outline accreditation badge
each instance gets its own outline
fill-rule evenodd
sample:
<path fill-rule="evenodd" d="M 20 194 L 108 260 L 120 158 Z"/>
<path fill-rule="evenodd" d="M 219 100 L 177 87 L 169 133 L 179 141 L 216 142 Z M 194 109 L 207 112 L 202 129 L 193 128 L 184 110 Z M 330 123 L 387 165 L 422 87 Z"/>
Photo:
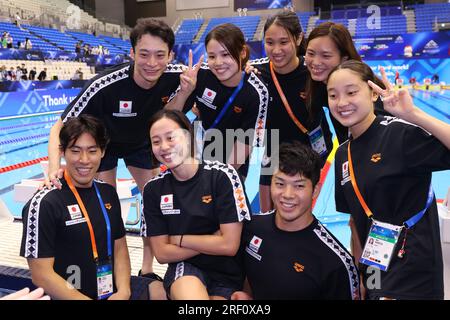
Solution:
<path fill-rule="evenodd" d="M 312 149 L 318 153 L 321 156 L 325 155 L 327 151 L 327 148 L 321 127 L 319 124 L 319 126 L 310 132 L 308 132 L 308 134 L 310 142 Z"/>
<path fill-rule="evenodd" d="M 110 260 L 105 263 L 98 263 L 97 266 L 96 279 L 97 277 L 97 294 L 98 300 L 105 299 L 112 295 L 113 291 L 113 279 L 112 264 Z"/>
<path fill-rule="evenodd" d="M 374 266 L 383 271 L 387 271 L 392 258 L 393 253 L 403 227 L 382 222 L 373 220 L 360 260 L 361 263 L 370 266 Z"/>

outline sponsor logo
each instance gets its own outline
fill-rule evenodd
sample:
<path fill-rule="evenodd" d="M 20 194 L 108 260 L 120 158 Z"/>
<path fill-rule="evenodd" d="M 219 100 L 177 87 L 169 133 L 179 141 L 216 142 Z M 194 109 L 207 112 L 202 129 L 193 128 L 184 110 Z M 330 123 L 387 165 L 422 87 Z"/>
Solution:
<path fill-rule="evenodd" d="M 425 46 L 425 49 L 434 49 L 439 48 L 439 46 L 434 40 L 430 40 Z"/>
<path fill-rule="evenodd" d="M 212 202 L 212 197 L 211 195 L 207 195 L 202 197 L 202 202 L 208 204 Z"/>
<path fill-rule="evenodd" d="M 404 43 L 404 39 L 400 36 L 398 36 L 395 41 L 395 43 Z"/>
<path fill-rule="evenodd" d="M 381 160 L 381 153 L 375 153 L 377 154 L 373 154 L 371 158 L 371 161 L 375 163 L 376 163 Z"/>
<path fill-rule="evenodd" d="M 105 206 L 106 209 L 110 210 L 112 207 L 110 203 L 106 203 Z"/>
<path fill-rule="evenodd" d="M 242 112 L 242 108 L 238 107 L 239 106 L 234 106 L 233 110 L 234 110 L 235 113 L 241 113 Z"/>
<path fill-rule="evenodd" d="M 303 265 L 297 262 L 294 262 L 293 267 L 295 271 L 299 273 L 299 272 L 303 272 L 305 268 Z"/>
<path fill-rule="evenodd" d="M 385 44 L 377 44 L 379 45 L 375 45 L 374 48 L 374 49 L 379 50 L 384 50 L 389 48 L 390 47 Z"/>
<path fill-rule="evenodd" d="M 302 91 L 299 93 L 300 98 L 304 100 L 305 100 L 307 95 L 306 96 L 306 92 Z"/>
<path fill-rule="evenodd" d="M 361 51 L 366 51 L 371 49 L 372 48 L 368 45 L 361 45 L 357 48 Z"/>
<path fill-rule="evenodd" d="M 433 54 L 439 53 L 439 46 L 434 40 L 430 40 L 425 46 L 423 51 L 424 53 Z"/>

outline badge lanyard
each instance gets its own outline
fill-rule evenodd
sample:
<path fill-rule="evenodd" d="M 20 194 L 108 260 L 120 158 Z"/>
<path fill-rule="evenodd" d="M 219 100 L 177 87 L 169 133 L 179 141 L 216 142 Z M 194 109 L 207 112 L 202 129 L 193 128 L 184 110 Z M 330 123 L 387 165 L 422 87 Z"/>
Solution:
<path fill-rule="evenodd" d="M 227 111 L 242 88 L 244 83 L 245 76 L 245 72 L 242 72 L 242 74 L 240 82 L 233 92 L 220 112 L 209 129 L 215 128 L 222 119 Z M 198 130 L 195 135 L 196 137 L 197 157 L 200 159 L 202 156 L 203 148 L 203 144 L 205 137 L 205 131 L 200 121 Z"/>
<path fill-rule="evenodd" d="M 271 75 L 273 79 L 275 86 L 280 96 L 284 106 L 287 112 L 292 120 L 296 125 L 304 134 L 308 134 L 308 131 L 296 117 L 293 112 L 285 95 L 280 85 L 275 73 L 272 62 L 269 63 L 270 67 Z"/>
<path fill-rule="evenodd" d="M 226 112 L 233 102 L 237 95 L 239 93 L 243 86 L 245 77 L 245 72 L 242 72 L 241 79 L 238 85 L 235 89 L 232 94 L 229 98 L 219 114 L 216 118 L 213 123 L 210 127 L 209 129 L 211 129 L 215 128 L 222 119 L 224 116 Z"/>
<path fill-rule="evenodd" d="M 306 129 L 294 114 L 286 97 L 280 85 L 273 67 L 272 61 L 269 65 L 270 67 L 271 75 L 278 93 L 287 112 L 291 119 L 300 130 L 306 135 L 308 135 L 310 142 L 311 146 L 319 155 L 323 156 L 327 154 L 327 149 L 320 123 L 317 128 L 310 132 Z"/>
<path fill-rule="evenodd" d="M 398 257 L 402 259 L 405 253 L 406 238 L 408 230 L 414 226 L 424 215 L 430 206 L 434 197 L 434 195 L 431 183 L 429 189 L 426 204 L 424 209 L 414 215 L 400 226 L 391 225 L 377 221 L 376 224 L 373 218 L 373 213 L 367 205 L 358 187 L 355 176 L 353 166 L 351 155 L 351 147 L 350 149 L 351 140 L 349 140 L 348 147 L 348 160 L 350 179 L 352 185 L 359 202 L 360 203 L 368 218 L 373 220 L 376 225 L 371 227 L 371 231 L 377 233 L 377 226 L 379 227 L 378 229 L 383 231 L 391 229 L 392 233 L 391 236 L 388 236 L 389 239 L 395 239 L 395 243 L 391 246 L 393 251 L 396 242 L 397 242 L 399 234 L 402 228 L 406 229 L 401 249 L 398 251 Z M 369 254 L 366 256 L 361 258 L 361 262 L 366 263 L 369 261 L 363 258 L 369 258 Z M 372 239 L 368 239 L 370 245 L 373 245 L 374 239 L 370 238 Z M 386 270 L 390 260 L 390 257 L 387 261 Z M 367 250 L 363 250 L 363 256 L 366 251 Z M 368 263 L 371 264 L 377 264 L 375 263 Z M 367 242 L 365 247 L 367 247 Z"/>
<path fill-rule="evenodd" d="M 93 182 L 97 197 L 99 201 L 106 224 L 107 234 L 107 242 L 108 260 L 104 263 L 100 263 L 97 248 L 94 231 L 88 213 L 82 200 L 78 192 L 73 184 L 69 175 L 68 175 L 66 170 L 64 176 L 67 182 L 79 205 L 88 226 L 89 230 L 93 254 L 94 261 L 96 265 L 97 292 L 97 296 L 99 300 L 108 298 L 113 292 L 112 260 L 111 228 L 109 217 L 97 186 L 95 182 Z"/>

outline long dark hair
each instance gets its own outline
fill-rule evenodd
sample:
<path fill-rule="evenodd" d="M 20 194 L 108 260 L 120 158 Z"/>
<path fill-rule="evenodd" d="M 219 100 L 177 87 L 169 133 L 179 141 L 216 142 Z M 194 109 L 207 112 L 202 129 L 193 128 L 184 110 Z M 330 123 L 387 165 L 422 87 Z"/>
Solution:
<path fill-rule="evenodd" d="M 210 31 L 207 35 L 205 39 L 205 48 L 206 48 L 210 40 L 214 39 L 224 46 L 229 53 L 239 66 L 239 69 L 242 70 L 245 66 L 249 58 L 250 54 L 249 48 L 246 44 L 244 35 L 241 30 L 233 24 L 229 23 L 225 23 L 217 26 Z M 245 50 L 246 54 L 245 58 L 241 58 L 241 54 L 242 50 Z"/>
<path fill-rule="evenodd" d="M 153 115 L 149 121 L 149 132 L 154 124 L 159 120 L 165 118 L 169 119 L 173 121 L 179 125 L 180 129 L 185 130 L 189 133 L 190 141 L 190 154 L 193 158 L 195 154 L 195 142 L 194 131 L 192 126 L 189 120 L 186 115 L 182 112 L 177 110 L 163 109 Z M 158 165 L 160 163 L 152 153 L 152 161 L 154 165 Z"/>
<path fill-rule="evenodd" d="M 306 55 L 307 53 L 307 46 L 311 40 L 321 37 L 329 37 L 335 44 L 339 51 L 341 59 L 345 57 L 349 60 L 353 60 L 362 61 L 353 43 L 351 35 L 344 25 L 332 22 L 323 22 L 312 30 L 306 42 Z M 310 115 L 312 116 L 316 111 L 313 105 L 313 101 L 315 100 L 315 94 L 320 91 L 320 87 L 325 88 L 323 83 L 312 79 L 309 71 L 306 84 L 306 105 Z"/>
<path fill-rule="evenodd" d="M 303 30 L 298 17 L 296 13 L 288 10 L 284 10 L 279 12 L 274 15 L 269 17 L 266 22 L 264 26 L 264 35 L 268 29 L 274 24 L 281 27 L 285 29 L 289 35 L 293 38 L 295 43 L 299 38 L 302 34 Z M 297 56 L 302 56 L 305 52 L 305 40 L 303 36 L 301 43 L 297 48 Z"/>

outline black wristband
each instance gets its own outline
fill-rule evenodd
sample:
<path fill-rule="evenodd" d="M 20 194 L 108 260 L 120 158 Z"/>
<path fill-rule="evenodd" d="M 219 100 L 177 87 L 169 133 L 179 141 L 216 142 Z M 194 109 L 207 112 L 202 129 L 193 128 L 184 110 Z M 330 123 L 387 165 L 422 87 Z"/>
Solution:
<path fill-rule="evenodd" d="M 181 235 L 179 245 L 179 247 L 182 247 L 182 243 L 183 237 L 185 235 Z"/>

